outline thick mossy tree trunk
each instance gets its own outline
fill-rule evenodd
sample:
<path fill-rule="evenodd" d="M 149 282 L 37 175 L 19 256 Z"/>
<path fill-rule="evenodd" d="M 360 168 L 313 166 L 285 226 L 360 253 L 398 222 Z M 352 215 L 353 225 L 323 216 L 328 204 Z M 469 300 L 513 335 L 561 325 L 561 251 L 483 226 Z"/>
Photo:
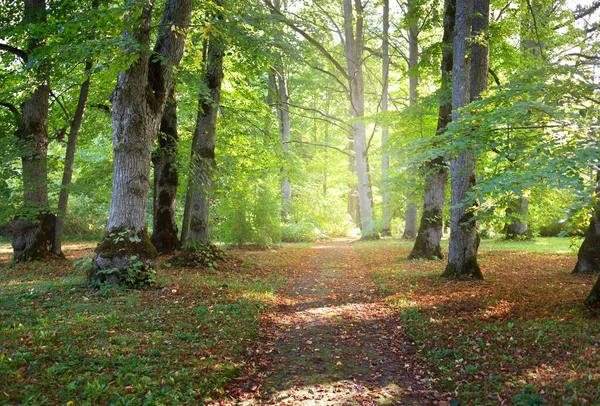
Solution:
<path fill-rule="evenodd" d="M 22 175 L 24 199 L 20 217 L 13 222 L 12 227 L 13 231 L 12 236 L 13 257 L 15 261 L 19 262 L 45 259 L 51 252 L 51 242 L 54 236 L 55 217 L 49 213 L 47 185 L 47 157 L 48 141 L 47 130 L 49 95 L 49 87 L 44 84 L 37 87 L 33 93 L 21 106 L 22 116 L 21 125 L 17 132 L 17 136 L 21 142 L 24 152 L 21 159 L 22 165 Z"/>
<path fill-rule="evenodd" d="M 362 54 L 364 46 L 364 14 L 361 0 L 354 0 L 354 9 L 352 0 L 344 0 L 344 15 L 345 37 L 346 42 L 344 46 L 349 83 L 350 99 L 350 115 L 354 118 L 353 129 L 353 142 L 355 154 L 355 164 L 360 215 L 360 225 L 362 233 L 362 239 L 379 239 L 375 226 L 373 215 L 372 193 L 369 173 L 367 139 L 364 118 L 365 90 L 363 74 L 363 65 Z"/>
<path fill-rule="evenodd" d="M 173 88 L 162 115 L 158 140 L 158 144 L 152 158 L 154 166 L 154 200 L 153 233 L 151 239 L 159 254 L 167 254 L 171 253 L 179 248 L 178 230 L 175 218 L 175 207 L 178 183 L 179 178 L 177 164 L 178 137 L 177 126 L 177 105 L 175 91 Z"/>
<path fill-rule="evenodd" d="M 477 98 L 487 87 L 489 57 L 488 59 L 487 34 L 489 26 L 489 0 L 457 0 L 456 7 L 453 68 L 452 73 L 453 87 L 452 94 L 453 120 L 457 120 L 461 117 L 458 110 Z M 476 204 L 467 205 L 465 200 L 476 184 L 476 157 L 469 151 L 461 151 L 452 163 L 451 227 L 448 263 L 442 276 L 460 279 L 484 279 L 477 261 L 477 252 L 479 244 L 479 237 L 477 231 L 477 223 L 474 219 Z M 469 57 L 469 37 L 482 39 L 472 43 Z"/>
<path fill-rule="evenodd" d="M 524 240 L 527 238 L 528 224 L 528 217 L 529 199 L 525 196 L 521 196 L 510 201 L 507 210 L 507 215 L 509 222 L 506 226 L 506 230 L 505 238 L 508 240 Z"/>
<path fill-rule="evenodd" d="M 426 164 L 424 181 L 425 185 L 424 202 L 418 233 L 414 246 L 408 258 L 413 259 L 421 258 L 426 259 L 443 259 L 440 242 L 443 235 L 443 207 L 445 198 L 448 175 L 448 170 L 444 157 L 437 157 Z M 441 77 L 442 89 L 439 105 L 437 128 L 436 134 L 443 134 L 448 124 L 451 120 L 452 107 L 451 96 L 451 76 L 453 61 L 452 45 L 455 21 L 456 0 L 446 0 L 445 6 L 442 60 L 441 65 Z"/>
<path fill-rule="evenodd" d="M 587 274 L 600 272 L 600 169 L 598 169 L 596 173 L 596 183 L 594 213 L 582 244 L 578 252 L 578 260 L 572 273 L 579 274 Z M 600 296 L 596 297 L 600 300 Z"/>
<path fill-rule="evenodd" d="M 146 220 L 146 210 L 149 188 L 150 168 L 153 139 L 157 135 L 164 108 L 173 82 L 173 67 L 177 66 L 183 54 L 186 28 L 190 22 L 193 0 L 167 0 L 154 51 L 148 52 L 142 50 L 150 46 L 152 30 L 152 5 L 144 0 L 137 3 L 142 10 L 134 32 L 125 34 L 140 45 L 133 48 L 139 53 L 136 61 L 124 72 L 118 75 L 117 85 L 112 97 L 112 106 L 114 169 L 110 212 L 105 237 L 97 247 L 93 262 L 94 266 L 90 276 L 92 284 L 107 283 L 140 286 L 153 282 L 155 260 L 157 253 L 147 233 Z"/>
<path fill-rule="evenodd" d="M 182 229 L 182 244 L 186 246 L 193 244 L 206 245 L 210 244 L 209 214 L 210 210 L 210 197 L 212 185 L 212 174 L 215 164 L 215 149 L 217 120 L 223 75 L 223 66 L 224 46 L 219 38 L 212 38 L 205 41 L 204 48 L 204 82 L 207 94 L 204 89 L 200 92 L 197 121 L 192 143 L 189 181 L 186 199 L 186 205 Z"/>
<path fill-rule="evenodd" d="M 48 136 L 47 132 L 48 124 L 49 96 L 50 90 L 42 67 L 36 72 L 32 72 L 37 84 L 34 91 L 21 105 L 20 121 L 16 134 L 23 152 L 21 156 L 22 168 L 23 196 L 23 203 L 19 217 L 12 222 L 12 234 L 13 259 L 19 262 L 45 259 L 51 252 L 51 243 L 54 238 L 55 217 L 49 213 L 47 183 L 48 179 L 47 164 Z M 23 24 L 39 24 L 46 21 L 46 0 L 26 0 L 24 4 L 24 11 Z M 27 66 L 28 59 L 42 46 L 42 41 L 38 38 L 32 38 L 29 42 L 25 55 L 20 55 L 23 63 Z"/>

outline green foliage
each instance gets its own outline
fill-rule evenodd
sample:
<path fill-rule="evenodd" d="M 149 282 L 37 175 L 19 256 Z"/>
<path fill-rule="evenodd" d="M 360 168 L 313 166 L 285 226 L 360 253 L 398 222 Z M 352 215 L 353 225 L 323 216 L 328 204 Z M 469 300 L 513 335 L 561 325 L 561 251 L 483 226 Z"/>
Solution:
<path fill-rule="evenodd" d="M 157 281 L 157 277 L 155 269 L 142 262 L 137 256 L 133 255 L 129 259 L 128 265 L 122 268 L 110 268 L 97 270 L 90 266 L 88 274 L 91 281 L 91 285 L 104 291 L 108 288 L 117 286 L 111 281 L 118 280 L 120 285 L 133 289 L 139 289 L 155 285 Z"/>
<path fill-rule="evenodd" d="M 182 252 L 174 257 L 173 262 L 175 265 L 195 268 L 205 268 L 213 271 L 218 268 L 220 263 L 226 260 L 226 255 L 224 251 L 212 244 L 206 245 L 195 243 L 191 243 L 184 247 Z"/>
<path fill-rule="evenodd" d="M 314 242 L 327 236 L 320 232 L 318 228 L 316 228 L 314 224 L 309 222 L 302 222 L 300 223 L 286 223 L 282 224 L 281 228 L 282 234 L 282 242 Z"/>
<path fill-rule="evenodd" d="M 256 244 L 260 246 L 268 247 L 278 244 L 281 240 L 279 200 L 274 191 L 266 184 L 230 192 L 220 199 L 220 204 L 215 211 L 215 217 L 220 220 L 217 224 L 215 235 L 218 240 L 228 244 L 242 245 L 248 243 Z"/>
<path fill-rule="evenodd" d="M 524 406 L 532 406 L 543 405 L 545 402 L 543 398 L 536 393 L 536 388 L 530 385 L 525 385 L 520 393 L 516 395 L 512 399 L 515 405 Z"/>

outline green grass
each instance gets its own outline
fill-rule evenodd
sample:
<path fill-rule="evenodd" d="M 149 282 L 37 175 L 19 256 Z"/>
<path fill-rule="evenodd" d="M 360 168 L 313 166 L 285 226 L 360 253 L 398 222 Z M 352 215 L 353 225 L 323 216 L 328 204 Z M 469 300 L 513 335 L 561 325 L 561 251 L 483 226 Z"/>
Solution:
<path fill-rule="evenodd" d="M 521 251 L 563 254 L 572 254 L 576 255 L 578 249 L 582 242 L 582 239 L 576 239 L 556 237 L 539 237 L 532 241 L 509 241 L 502 239 L 483 239 L 481 242 L 480 249 L 485 250 Z"/>
<path fill-rule="evenodd" d="M 259 317 L 272 303 L 275 287 L 285 282 L 278 274 L 260 276 L 251 269 L 226 269 L 209 272 L 171 267 L 160 269 L 160 289 L 138 291 L 104 287 L 98 290 L 89 288 L 82 272 L 69 264 L 57 263 L 5 267 L 0 274 L 0 404 L 69 404 L 72 400 L 77 404 L 195 404 L 205 402 L 222 391 L 225 385 L 241 372 L 247 355 L 259 339 Z"/>
<path fill-rule="evenodd" d="M 509 241 L 502 239 L 482 239 L 480 245 L 480 250 L 485 251 L 512 251 L 533 252 L 566 254 L 576 254 L 582 240 L 560 237 L 539 237 L 531 241 Z M 414 241 L 401 240 L 396 238 L 386 238 L 381 240 L 373 241 L 358 241 L 354 243 L 361 247 L 391 247 L 413 249 Z M 448 247 L 448 238 L 442 240 L 441 244 L 443 250 L 447 251 Z"/>

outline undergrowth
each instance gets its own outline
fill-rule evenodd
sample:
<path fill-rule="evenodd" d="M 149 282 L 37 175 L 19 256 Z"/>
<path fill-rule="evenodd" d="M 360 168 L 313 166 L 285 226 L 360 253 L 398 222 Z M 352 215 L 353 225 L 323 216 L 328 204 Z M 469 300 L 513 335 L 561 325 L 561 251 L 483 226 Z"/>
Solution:
<path fill-rule="evenodd" d="M 84 270 L 68 261 L 5 266 L 0 274 L 0 404 L 198 404 L 208 402 L 223 392 L 225 386 L 243 370 L 247 355 L 260 339 L 259 318 L 273 304 L 275 288 L 285 280 L 274 270 L 264 271 L 250 259 L 225 264 L 211 271 L 162 265 L 158 271 L 160 289 L 132 290 L 106 285 L 94 290 L 88 286 Z"/>

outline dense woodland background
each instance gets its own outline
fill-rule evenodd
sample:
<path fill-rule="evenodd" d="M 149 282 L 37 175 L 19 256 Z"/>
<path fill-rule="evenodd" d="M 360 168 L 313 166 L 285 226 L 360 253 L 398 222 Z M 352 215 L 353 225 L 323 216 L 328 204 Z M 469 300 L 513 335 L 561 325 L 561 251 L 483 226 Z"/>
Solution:
<path fill-rule="evenodd" d="M 561 235 L 582 236 L 590 229 L 576 269 L 583 272 L 597 271 L 597 223 L 593 208 L 597 179 L 597 3 L 576 4 L 564 1 L 478 1 L 340 2 L 184 2 L 34 1 L 2 3 L 1 176 L 3 231 L 11 232 L 16 261 L 43 258 L 51 251 L 60 256 L 62 234 L 102 239 L 94 263 L 102 281 L 131 254 L 151 269 L 155 244 L 159 252 L 211 243 L 273 245 L 283 241 L 309 241 L 344 234 L 359 226 L 365 239 L 393 234 L 417 240 L 411 257 L 441 257 L 440 238 L 450 227 L 450 248 L 446 276 L 482 278 L 475 258 L 480 236 L 519 239 Z"/>

